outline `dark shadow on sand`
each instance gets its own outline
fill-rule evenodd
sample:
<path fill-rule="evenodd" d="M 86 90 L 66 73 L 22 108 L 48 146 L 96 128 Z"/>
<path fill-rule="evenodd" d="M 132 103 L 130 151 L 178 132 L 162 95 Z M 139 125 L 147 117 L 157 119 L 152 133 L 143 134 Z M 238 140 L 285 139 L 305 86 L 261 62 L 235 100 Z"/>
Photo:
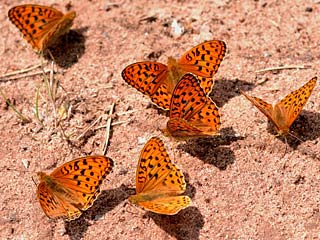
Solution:
<path fill-rule="evenodd" d="M 162 215 L 149 212 L 145 213 L 147 217 L 151 217 L 158 226 L 165 231 L 170 235 L 174 237 L 178 240 L 195 240 L 199 239 L 200 230 L 203 228 L 205 222 L 204 218 L 198 208 L 192 206 L 185 209 L 181 210 L 178 214 L 170 216 L 166 215 Z"/>
<path fill-rule="evenodd" d="M 66 35 L 62 36 L 58 39 L 57 43 L 48 48 L 53 56 L 55 63 L 59 66 L 63 68 L 69 68 L 73 65 L 78 62 L 79 58 L 85 53 L 85 38 L 83 34 L 85 32 L 89 29 L 87 27 L 71 30 Z M 44 55 L 44 58 L 50 61 L 52 59 L 49 53 L 46 51 Z"/>
<path fill-rule="evenodd" d="M 79 218 L 74 220 L 70 222 L 65 222 L 66 233 L 71 240 L 78 240 L 83 238 L 88 228 L 91 224 L 87 220 L 95 220 L 93 221 L 99 220 L 100 216 L 103 218 L 103 216 L 113 209 L 130 196 L 135 189 L 131 189 L 124 185 L 121 185 L 119 188 L 107 190 L 102 191 L 98 198 L 94 203 L 92 207 L 85 211 Z"/>
<path fill-rule="evenodd" d="M 219 80 L 215 80 L 215 84 L 211 93 L 210 96 L 215 103 L 216 103 L 218 107 L 222 107 L 231 99 L 235 97 L 240 95 L 240 93 L 239 89 L 246 91 L 251 90 L 256 86 L 252 83 L 250 83 L 242 80 L 236 79 L 231 80 L 225 79 L 221 79 Z"/>
<path fill-rule="evenodd" d="M 196 157 L 205 162 L 213 165 L 221 170 L 226 170 L 227 166 L 233 164 L 235 161 L 235 157 L 234 152 L 230 149 L 229 145 L 233 142 L 244 139 L 245 138 L 241 136 L 237 136 L 232 128 L 225 128 L 220 131 L 221 136 L 210 137 L 204 138 L 191 139 L 185 143 L 178 145 L 178 149 L 180 149 L 188 153 L 192 156 Z"/>

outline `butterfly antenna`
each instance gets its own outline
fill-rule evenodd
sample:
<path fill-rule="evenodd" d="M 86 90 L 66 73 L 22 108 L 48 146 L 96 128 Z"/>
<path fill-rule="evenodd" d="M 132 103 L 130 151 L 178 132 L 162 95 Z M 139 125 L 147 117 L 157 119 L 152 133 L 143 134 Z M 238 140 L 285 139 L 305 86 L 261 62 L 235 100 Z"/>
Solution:
<path fill-rule="evenodd" d="M 123 207 L 125 207 L 125 211 L 130 213 L 134 215 L 135 216 L 139 215 L 138 214 L 138 211 L 137 209 L 139 208 L 133 208 L 134 204 L 130 204 L 128 199 L 127 202 L 126 200 Z M 132 211 L 132 209 L 133 209 L 137 210 L 137 211 Z"/>
<path fill-rule="evenodd" d="M 50 57 L 53 62 L 56 62 L 50 50 L 48 48 L 47 50 L 48 52 Z"/>
<path fill-rule="evenodd" d="M 287 152 L 288 146 L 287 138 L 285 137 L 284 136 L 285 142 L 285 149 L 284 153 L 281 158 L 281 159 L 284 158 Z M 286 167 L 286 160 L 283 166 L 283 169 L 287 168 Z"/>
<path fill-rule="evenodd" d="M 294 133 L 288 132 L 288 134 L 301 142 L 305 142 L 303 140 L 293 134 Z"/>
<path fill-rule="evenodd" d="M 37 187 L 37 185 L 36 180 L 35 182 L 33 175 L 32 178 L 31 176 L 32 180 L 36 187 Z"/>

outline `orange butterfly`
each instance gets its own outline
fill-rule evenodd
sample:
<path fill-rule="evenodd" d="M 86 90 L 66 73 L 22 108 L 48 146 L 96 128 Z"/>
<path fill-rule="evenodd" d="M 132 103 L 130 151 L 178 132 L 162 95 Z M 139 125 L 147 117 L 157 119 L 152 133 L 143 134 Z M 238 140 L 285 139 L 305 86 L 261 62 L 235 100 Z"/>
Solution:
<path fill-rule="evenodd" d="M 167 128 L 161 131 L 167 136 L 171 136 L 178 139 L 184 139 L 192 137 L 199 137 L 217 135 L 221 125 L 219 112 L 217 107 L 210 97 L 207 97 L 200 84 L 197 78 L 192 73 L 188 73 L 183 76 L 174 89 L 170 106 L 169 120 L 167 123 Z"/>
<path fill-rule="evenodd" d="M 317 77 L 315 77 L 310 80 L 304 85 L 297 90 L 294 91 L 289 94 L 279 102 L 273 106 L 259 98 L 249 96 L 240 90 L 242 94 L 268 118 L 274 125 L 279 135 L 286 135 L 289 133 L 289 129 L 292 124 L 295 120 L 303 108 L 316 84 L 317 80 Z"/>
<path fill-rule="evenodd" d="M 65 14 L 51 7 L 29 4 L 24 5 L 16 6 L 9 10 L 8 14 L 9 18 L 14 25 L 22 32 L 26 41 L 31 44 L 34 50 L 38 52 L 42 52 L 51 45 L 61 36 L 67 33 L 72 25 L 73 20 L 76 16 L 76 12 L 72 11 Z"/>
<path fill-rule="evenodd" d="M 37 174 L 40 180 L 40 184 L 38 185 L 37 196 L 43 210 L 48 217 L 52 219 L 62 217 L 69 221 L 78 218 L 82 213 L 82 212 L 90 207 L 96 199 L 100 192 L 99 188 L 103 180 L 112 170 L 114 164 L 112 159 L 102 156 L 88 156 L 86 157 L 78 158 L 64 164 L 56 169 L 49 175 L 40 171 Z"/>
<path fill-rule="evenodd" d="M 159 107 L 165 110 L 169 110 L 171 97 L 173 91 L 175 86 L 179 80 L 185 73 L 190 72 L 198 76 L 201 86 L 207 95 L 209 95 L 214 84 L 213 79 L 214 74 L 218 71 L 219 66 L 225 55 L 226 51 L 226 45 L 223 41 L 217 40 L 211 40 L 213 41 L 208 41 L 194 47 L 185 53 L 178 61 L 170 56 L 168 59 L 168 66 L 161 63 L 148 61 L 135 63 L 128 66 L 122 71 L 122 78 L 130 85 L 136 88 L 137 90 L 150 97 L 151 101 Z"/>
<path fill-rule="evenodd" d="M 189 206 L 191 201 L 188 196 L 180 195 L 186 191 L 186 183 L 182 171 L 175 165 L 171 161 L 167 153 L 163 143 L 159 138 L 153 136 L 146 144 L 141 152 L 136 174 L 136 195 L 130 196 L 129 199 L 131 203 L 142 207 L 149 211 L 161 214 L 170 215 L 176 214 L 181 210 Z"/>

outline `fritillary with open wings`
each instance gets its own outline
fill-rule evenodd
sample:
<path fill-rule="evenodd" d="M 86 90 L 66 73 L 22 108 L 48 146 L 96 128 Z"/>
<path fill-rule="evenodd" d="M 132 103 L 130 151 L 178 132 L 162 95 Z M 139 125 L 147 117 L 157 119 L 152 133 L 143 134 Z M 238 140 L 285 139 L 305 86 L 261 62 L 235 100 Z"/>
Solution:
<path fill-rule="evenodd" d="M 53 219 L 61 217 L 69 221 L 78 218 L 82 213 L 82 212 L 90 207 L 96 199 L 100 193 L 100 186 L 102 183 L 104 178 L 112 171 L 113 165 L 113 160 L 107 157 L 101 156 L 88 156 L 86 157 L 78 158 L 64 164 L 55 169 L 50 175 L 39 171 L 37 174 L 40 180 L 38 187 L 37 194 L 38 199 L 43 210 L 49 218 Z"/>
<path fill-rule="evenodd" d="M 16 6 L 10 9 L 8 13 L 9 18 L 14 25 L 21 31 L 26 41 L 38 52 L 42 52 L 50 46 L 55 43 L 58 38 L 63 35 L 67 33 L 72 25 L 73 21 L 77 14 L 73 11 L 64 14 L 56 9 L 51 7 L 37 5 L 31 4 L 26 4 L 24 5 Z"/>
<path fill-rule="evenodd" d="M 218 70 L 219 66 L 225 55 L 226 51 L 226 45 L 223 41 L 217 40 L 214 40 L 205 42 L 194 47 L 185 53 L 178 61 L 171 57 L 169 57 L 167 66 L 161 63 L 148 61 L 134 63 L 126 67 L 122 72 L 122 78 L 130 85 L 150 98 L 153 103 L 165 110 L 169 110 L 171 98 L 171 96 L 176 85 L 180 78 L 186 73 L 191 72 L 198 76 L 200 81 L 200 85 L 206 94 L 209 95 L 214 84 L 213 77 Z"/>

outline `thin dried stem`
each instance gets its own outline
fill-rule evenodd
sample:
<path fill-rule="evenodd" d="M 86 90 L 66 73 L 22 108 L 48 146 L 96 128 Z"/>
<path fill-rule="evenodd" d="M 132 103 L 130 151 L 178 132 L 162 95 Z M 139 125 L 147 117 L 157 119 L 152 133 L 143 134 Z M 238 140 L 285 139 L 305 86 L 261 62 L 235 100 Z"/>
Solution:
<path fill-rule="evenodd" d="M 311 65 L 291 65 L 287 66 L 283 66 L 267 68 L 255 71 L 255 73 L 263 73 L 269 71 L 288 70 L 286 69 L 304 69 L 311 68 Z"/>
<path fill-rule="evenodd" d="M 91 129 L 100 121 L 101 121 L 102 117 L 102 115 L 100 116 L 90 125 L 76 138 L 77 142 L 79 140 Z"/>
<path fill-rule="evenodd" d="M 2 88 L 0 88 L 0 95 L 1 95 L 8 106 L 9 107 L 14 111 L 23 122 L 27 123 L 31 122 L 31 119 L 29 117 L 25 116 L 17 109 L 15 107 L 11 102 L 5 95 L 2 90 Z"/>
<path fill-rule="evenodd" d="M 106 129 L 103 148 L 102 151 L 102 155 L 105 155 L 106 154 L 109 142 L 110 132 L 112 118 L 113 110 L 114 112 L 115 103 L 112 103 L 111 108 L 110 106 L 109 114 L 106 125 Z"/>
<path fill-rule="evenodd" d="M 33 70 L 42 66 L 43 64 L 44 63 L 40 63 L 38 64 L 37 64 L 33 66 L 23 69 L 18 70 L 4 74 L 5 75 L 0 76 L 0 80 L 2 80 L 2 79 L 17 75 L 19 75 L 23 73 L 29 72 Z"/>

